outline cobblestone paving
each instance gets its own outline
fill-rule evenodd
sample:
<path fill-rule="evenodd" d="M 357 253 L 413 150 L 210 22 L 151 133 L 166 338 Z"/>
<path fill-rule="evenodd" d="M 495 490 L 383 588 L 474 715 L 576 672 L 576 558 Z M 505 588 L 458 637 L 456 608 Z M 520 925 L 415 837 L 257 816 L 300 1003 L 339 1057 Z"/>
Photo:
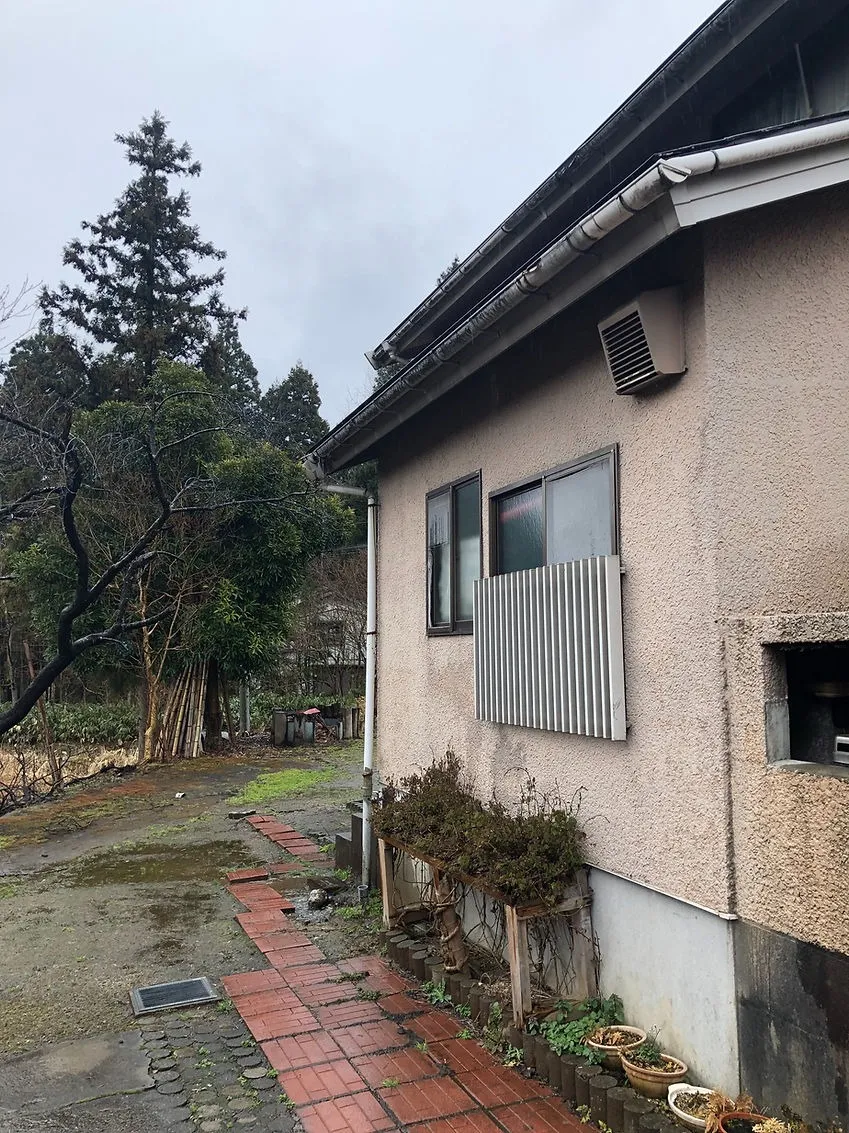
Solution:
<path fill-rule="evenodd" d="M 264 953 L 271 967 L 225 978 L 223 984 L 244 1024 L 277 1075 L 277 1106 L 281 1089 L 306 1133 L 360 1133 L 402 1129 L 410 1133 L 529 1133 L 580 1132 L 580 1124 L 547 1086 L 507 1068 L 473 1040 L 458 1037 L 463 1024 L 449 1012 L 432 1010 L 424 1001 L 412 997 L 416 986 L 372 955 L 330 964 L 303 936 L 287 914 L 292 906 L 260 877 L 230 875 L 230 891 L 246 909 L 236 919 Z M 314 844 L 275 819 L 254 817 L 247 820 L 287 852 L 318 864 L 322 856 Z M 232 1095 L 236 1102 L 250 1099 L 238 1113 L 253 1116 L 255 1078 L 240 1082 L 242 1092 Z M 216 1109 L 219 1125 L 201 1126 L 205 1133 L 227 1127 Z M 259 1128 L 290 1129 L 292 1125 L 264 1125 Z M 220 1097 L 220 1086 L 209 1093 Z"/>
<path fill-rule="evenodd" d="M 182 1016 L 157 1016 L 154 1021 L 142 1027 L 143 1045 L 151 1060 L 151 1073 L 163 1127 L 215 1133 L 231 1130 L 255 1133 L 284 1133 L 294 1128 L 293 1116 L 288 1108 L 275 1072 L 236 1011 L 223 1011 L 216 1008 L 189 1011 Z"/>

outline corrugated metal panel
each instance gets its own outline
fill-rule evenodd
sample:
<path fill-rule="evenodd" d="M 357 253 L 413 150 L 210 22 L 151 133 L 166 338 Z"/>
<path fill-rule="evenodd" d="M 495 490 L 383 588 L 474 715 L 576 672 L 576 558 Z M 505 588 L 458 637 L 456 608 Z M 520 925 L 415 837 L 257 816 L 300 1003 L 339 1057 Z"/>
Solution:
<path fill-rule="evenodd" d="M 626 738 L 620 561 L 618 556 L 597 557 L 480 579 L 474 585 L 475 702 L 477 719 L 619 740 Z"/>

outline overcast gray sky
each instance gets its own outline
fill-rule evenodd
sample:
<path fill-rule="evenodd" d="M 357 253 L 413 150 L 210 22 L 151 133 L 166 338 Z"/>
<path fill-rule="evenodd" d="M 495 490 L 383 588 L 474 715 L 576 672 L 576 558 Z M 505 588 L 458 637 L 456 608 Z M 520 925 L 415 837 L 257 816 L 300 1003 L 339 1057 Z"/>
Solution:
<path fill-rule="evenodd" d="M 250 308 L 242 336 L 266 386 L 300 358 L 318 378 L 326 416 L 334 423 L 368 392 L 370 368 L 362 357 L 427 293 L 454 254 L 466 254 L 609 114 L 719 3 L 711 0 L 323 0 L 4 0 L 0 55 L 4 173 L 0 181 L 3 283 L 17 286 L 23 278 L 54 283 L 62 276 L 61 249 L 82 221 L 108 209 L 128 180 L 128 166 L 113 139 L 159 107 L 178 140 L 188 140 L 205 171 L 190 187 L 194 215 L 203 235 L 228 251 L 226 296 L 232 305 Z"/>

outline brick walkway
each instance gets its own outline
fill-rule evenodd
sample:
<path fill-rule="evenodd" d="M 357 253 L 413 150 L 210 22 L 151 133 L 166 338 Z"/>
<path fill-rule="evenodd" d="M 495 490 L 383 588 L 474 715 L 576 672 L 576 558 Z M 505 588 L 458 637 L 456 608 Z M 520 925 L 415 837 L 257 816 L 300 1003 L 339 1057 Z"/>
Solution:
<path fill-rule="evenodd" d="M 331 964 L 289 917 L 293 905 L 250 871 L 230 875 L 230 891 L 246 909 L 236 919 L 265 955 L 270 968 L 224 978 L 224 987 L 254 1038 L 259 1042 L 306 1133 L 351 1133 L 403 1129 L 411 1133 L 469 1133 L 501 1130 L 509 1133 L 578 1132 L 580 1123 L 546 1085 L 505 1067 L 476 1041 L 457 1037 L 466 1024 L 449 1011 L 435 1010 L 410 995 L 416 986 L 373 955 Z M 316 864 L 325 859 L 314 843 L 274 819 L 254 817 L 247 820 L 287 851 Z"/>

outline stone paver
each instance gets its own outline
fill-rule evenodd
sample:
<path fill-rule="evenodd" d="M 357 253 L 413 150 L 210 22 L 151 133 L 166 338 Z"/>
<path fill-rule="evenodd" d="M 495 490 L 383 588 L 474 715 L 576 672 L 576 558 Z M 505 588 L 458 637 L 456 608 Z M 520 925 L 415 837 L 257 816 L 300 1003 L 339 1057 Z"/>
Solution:
<path fill-rule="evenodd" d="M 235 1086 L 223 1087 L 224 1071 L 194 1098 L 202 1098 L 209 1123 L 223 1120 L 214 1106 L 222 1106 L 229 1122 L 238 1117 L 237 1128 L 291 1130 L 293 1110 L 304 1133 L 367 1133 L 398 1129 L 419 1133 L 581 1133 L 581 1124 L 545 1084 L 505 1066 L 475 1040 L 457 1038 L 469 1025 L 450 1011 L 432 1009 L 416 991 L 416 985 L 374 955 L 331 963 L 287 915 L 288 902 L 257 877 L 232 877 L 228 891 L 246 908 L 236 919 L 271 964 L 267 970 L 228 976 L 222 983 L 243 1021 L 243 1031 L 210 1034 L 205 1048 L 217 1047 L 242 1075 Z M 313 843 L 272 816 L 251 816 L 246 821 L 287 852 L 302 860 L 329 862 Z M 151 1033 L 149 1040 L 155 1059 L 186 1066 L 183 1049 L 191 1045 L 193 1032 L 185 1032 L 175 1041 L 176 1053 L 168 1036 Z M 287 1118 L 276 1125 L 262 1103 L 271 1096 Z M 242 1049 L 238 1034 L 249 1032 L 260 1046 Z M 269 875 L 287 871 L 285 861 L 280 868 L 269 867 Z"/>

